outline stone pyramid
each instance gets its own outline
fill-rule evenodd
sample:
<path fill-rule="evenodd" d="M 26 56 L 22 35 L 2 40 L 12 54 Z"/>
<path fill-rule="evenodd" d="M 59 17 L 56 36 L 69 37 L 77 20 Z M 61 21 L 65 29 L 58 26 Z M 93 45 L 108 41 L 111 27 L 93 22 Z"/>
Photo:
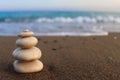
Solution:
<path fill-rule="evenodd" d="M 41 56 L 41 52 L 39 48 L 35 47 L 35 44 L 36 46 L 38 42 L 37 38 L 33 37 L 34 33 L 28 30 L 25 30 L 17 36 L 20 38 L 16 40 L 16 42 L 17 48 L 13 51 L 13 55 L 16 60 L 14 61 L 13 66 L 16 72 L 23 73 L 27 73 L 38 72 L 42 70 L 43 68 L 43 63 L 40 61 L 39 60 Z"/>

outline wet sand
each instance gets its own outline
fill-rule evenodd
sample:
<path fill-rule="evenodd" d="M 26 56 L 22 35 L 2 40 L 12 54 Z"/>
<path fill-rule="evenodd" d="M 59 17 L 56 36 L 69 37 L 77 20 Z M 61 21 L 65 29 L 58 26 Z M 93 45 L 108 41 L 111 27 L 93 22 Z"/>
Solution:
<path fill-rule="evenodd" d="M 13 50 L 16 48 L 15 43 L 17 37 L 0 37 L 0 80 L 119 80 L 120 78 L 120 33 L 111 33 L 111 34 L 107 36 L 103 36 L 81 37 L 71 37 L 67 36 L 63 37 L 56 36 L 52 37 L 43 37 L 45 36 L 37 37 L 40 43 L 36 46 L 40 48 L 42 52 L 42 56 L 40 60 L 42 61 L 44 65 L 44 69 L 41 72 L 28 74 L 22 74 L 16 73 L 13 69 L 12 62 L 13 64 L 14 59 L 12 55 Z"/>

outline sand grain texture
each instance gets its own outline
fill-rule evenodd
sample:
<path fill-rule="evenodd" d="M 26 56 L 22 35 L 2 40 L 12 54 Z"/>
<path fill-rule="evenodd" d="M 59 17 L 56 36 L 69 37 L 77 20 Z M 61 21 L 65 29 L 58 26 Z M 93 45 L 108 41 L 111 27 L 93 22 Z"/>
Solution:
<path fill-rule="evenodd" d="M 42 61 L 44 65 L 44 69 L 41 72 L 28 74 L 22 74 L 16 73 L 13 69 L 12 62 L 13 64 L 14 59 L 12 55 L 13 50 L 16 48 L 15 43 L 17 37 L 0 37 L 0 80 L 119 80 L 120 78 L 120 34 L 118 33 L 113 33 L 108 36 L 104 36 L 96 37 L 95 36 L 91 37 L 68 37 L 70 36 L 62 37 L 37 37 L 40 43 L 36 46 L 41 49 L 42 53 L 42 56 L 40 60 Z M 117 37 L 117 39 L 114 39 L 114 37 Z"/>

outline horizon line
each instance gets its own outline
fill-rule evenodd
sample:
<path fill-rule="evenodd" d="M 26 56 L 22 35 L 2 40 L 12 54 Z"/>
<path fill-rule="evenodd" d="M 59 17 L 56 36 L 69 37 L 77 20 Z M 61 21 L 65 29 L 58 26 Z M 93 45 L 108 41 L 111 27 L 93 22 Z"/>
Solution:
<path fill-rule="evenodd" d="M 68 9 L 14 9 L 2 10 L 1 8 L 0 12 L 4 12 L 5 10 L 5 12 L 10 11 L 10 12 L 19 11 L 74 11 L 81 12 L 79 11 L 88 12 L 105 12 L 108 13 L 106 12 L 113 13 L 120 13 L 120 11 L 113 11 L 99 10 L 86 10 L 82 9 L 80 10 L 76 10 L 70 9 L 72 10 Z"/>

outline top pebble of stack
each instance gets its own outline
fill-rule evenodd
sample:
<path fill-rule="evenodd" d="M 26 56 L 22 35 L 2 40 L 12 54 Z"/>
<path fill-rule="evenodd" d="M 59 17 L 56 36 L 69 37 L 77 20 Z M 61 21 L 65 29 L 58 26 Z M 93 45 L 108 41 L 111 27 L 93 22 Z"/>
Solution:
<path fill-rule="evenodd" d="M 30 37 L 34 35 L 34 33 L 29 31 L 27 28 L 26 30 L 25 30 L 17 36 L 21 37 Z"/>

